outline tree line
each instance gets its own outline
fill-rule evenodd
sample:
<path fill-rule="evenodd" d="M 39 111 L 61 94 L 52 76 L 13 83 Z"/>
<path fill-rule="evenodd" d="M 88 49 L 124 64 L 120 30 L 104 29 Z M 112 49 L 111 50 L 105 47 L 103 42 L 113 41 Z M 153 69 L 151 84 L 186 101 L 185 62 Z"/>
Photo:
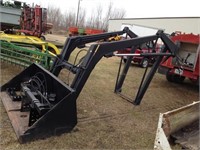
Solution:
<path fill-rule="evenodd" d="M 94 11 L 88 18 L 88 16 L 86 17 L 87 14 L 86 9 L 82 8 L 79 9 L 78 18 L 77 20 L 77 12 L 76 12 L 73 10 L 69 10 L 64 13 L 62 13 L 59 7 L 53 6 L 48 6 L 47 13 L 48 22 L 52 23 L 53 25 L 54 30 L 65 30 L 72 26 L 76 26 L 86 28 L 92 28 L 99 29 L 107 31 L 109 19 L 120 19 L 125 17 L 126 13 L 126 12 L 124 9 L 116 8 L 113 7 L 113 3 L 112 2 L 106 7 L 102 7 L 102 5 L 98 5 Z"/>

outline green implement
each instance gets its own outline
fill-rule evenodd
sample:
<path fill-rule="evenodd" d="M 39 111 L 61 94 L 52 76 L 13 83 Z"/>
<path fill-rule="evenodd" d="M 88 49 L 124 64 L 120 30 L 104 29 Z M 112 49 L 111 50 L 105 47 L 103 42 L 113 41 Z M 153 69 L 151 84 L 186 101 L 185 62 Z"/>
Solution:
<path fill-rule="evenodd" d="M 43 52 L 39 49 L 33 46 L 34 45 L 22 44 L 14 44 L 6 41 L 0 40 L 0 57 L 1 61 L 5 61 L 9 62 L 13 64 L 19 65 L 23 67 L 27 67 L 33 63 L 35 63 L 39 64 L 45 68 L 48 69 L 50 68 L 52 60 L 56 57 L 54 56 L 53 56 L 48 52 L 50 51 L 43 51 Z"/>
<path fill-rule="evenodd" d="M 83 28 L 79 28 L 78 31 L 79 35 L 84 35 L 85 33 L 85 29 Z"/>

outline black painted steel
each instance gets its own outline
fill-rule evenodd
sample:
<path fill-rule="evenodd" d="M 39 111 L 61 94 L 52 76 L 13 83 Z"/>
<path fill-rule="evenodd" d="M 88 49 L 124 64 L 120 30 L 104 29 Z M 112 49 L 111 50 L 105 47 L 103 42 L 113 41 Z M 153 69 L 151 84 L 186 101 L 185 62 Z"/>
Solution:
<path fill-rule="evenodd" d="M 78 47 L 84 45 L 88 43 L 94 42 L 102 40 L 106 40 L 111 37 L 121 35 L 126 34 L 131 38 L 137 37 L 137 35 L 130 30 L 126 27 L 121 31 L 111 32 L 99 34 L 93 35 L 81 36 L 71 37 L 66 40 L 64 47 L 61 53 L 56 59 L 53 64 L 51 68 L 51 72 L 57 76 L 60 72 L 61 69 L 65 67 L 65 63 L 64 65 L 63 62 L 68 61 L 69 58 L 71 54 L 77 46 Z M 71 66 L 72 67 L 73 67 L 72 63 Z"/>
<path fill-rule="evenodd" d="M 32 64 L 27 68 L 7 83 L 1 87 L 1 91 L 5 91 L 5 90 L 10 88 L 15 89 L 16 92 L 20 92 L 24 93 L 22 99 L 29 99 L 30 109 L 26 109 L 22 110 L 23 109 L 16 110 L 15 109 L 16 113 L 22 113 L 25 111 L 30 111 L 29 121 L 26 126 L 29 126 L 24 132 L 20 133 L 21 129 L 17 129 L 16 134 L 19 134 L 18 137 L 21 143 L 23 143 L 34 139 L 47 137 L 51 135 L 56 135 L 64 132 L 68 132 L 72 130 L 77 123 L 76 101 L 73 100 L 73 95 L 75 94 L 75 90 L 65 84 L 54 75 L 40 66 L 36 64 Z M 25 87 L 24 83 L 28 84 L 32 78 L 38 76 L 39 74 L 43 76 L 42 82 L 46 81 L 46 87 L 45 91 L 48 96 L 53 93 L 56 95 L 56 99 L 54 101 L 50 101 L 49 97 L 47 96 L 48 100 L 52 107 L 45 107 L 41 101 L 41 97 L 37 95 L 36 88 L 34 91 L 29 89 Z M 19 128 L 23 128 L 22 124 Z M 21 90 L 21 86 L 23 87 Z M 7 110 L 10 111 L 12 110 Z M 13 118 L 16 119 L 18 118 Z"/>
<path fill-rule="evenodd" d="M 157 31 L 159 32 L 155 35 L 157 36 L 153 36 L 138 38 L 133 39 L 133 41 L 136 43 L 133 45 L 141 44 L 146 42 L 153 41 L 153 40 L 158 41 L 158 37 L 159 38 L 163 41 L 164 45 L 164 48 L 160 50 L 162 51 L 159 53 L 143 53 L 138 55 L 143 56 L 154 56 L 156 60 L 152 67 L 151 68 L 148 74 L 147 73 L 147 67 L 142 77 L 142 79 L 138 89 L 138 91 L 135 97 L 132 101 L 133 104 L 138 105 L 140 104 L 145 93 L 148 88 L 151 81 L 152 80 L 155 73 L 164 57 L 175 56 L 176 54 L 177 46 L 161 31 Z M 126 63 L 121 73 L 119 73 L 121 69 L 121 67 L 119 70 L 116 83 L 115 89 L 114 91 L 119 94 L 123 97 L 127 97 L 128 96 L 123 96 L 122 92 L 122 88 L 126 75 L 128 71 L 127 65 L 128 64 Z M 132 52 L 129 54 L 122 54 L 122 55 L 132 57 L 135 55 L 133 50 L 133 54 Z M 130 99 L 132 98 L 128 98 L 129 103 L 130 101 Z M 129 65 L 131 63 L 129 62 L 128 62 Z M 138 40 L 139 39 L 141 40 Z"/>
<path fill-rule="evenodd" d="M 129 56 L 127 59 L 127 60 L 124 67 L 122 71 L 122 74 L 121 74 L 119 79 L 120 68 L 119 70 L 117 80 L 116 79 L 115 93 L 117 93 L 121 92 L 122 88 L 121 90 L 124 81 L 126 77 L 127 73 L 132 61 L 133 56 Z M 130 52 L 131 53 L 135 53 L 136 47 L 133 46 Z M 121 64 L 119 67 L 121 68 Z"/>
<path fill-rule="evenodd" d="M 159 32 L 155 35 L 142 37 L 138 37 L 127 28 L 122 31 L 89 36 L 77 37 L 72 37 L 68 38 L 61 53 L 55 61 L 51 71 L 49 71 L 34 63 L 1 87 L 1 91 L 5 91 L 9 89 L 15 89 L 14 93 L 21 90 L 24 100 L 22 100 L 22 104 L 23 111 L 27 111 L 30 112 L 30 119 L 27 123 L 28 128 L 26 128 L 23 132 L 19 129 L 15 129 L 19 139 L 23 143 L 34 139 L 47 137 L 71 131 L 77 125 L 77 118 L 76 101 L 92 71 L 98 62 L 105 56 L 119 50 L 132 47 L 131 53 L 134 53 L 137 46 L 141 44 L 161 38 L 167 47 L 160 53 L 166 53 L 167 49 L 173 56 L 176 47 L 166 36 L 163 32 Z M 111 36 L 122 34 L 127 33 L 133 39 L 120 40 L 122 41 L 105 42 L 91 45 L 84 58 L 80 64 L 74 68 L 74 66 L 68 62 L 69 57 L 74 49 L 79 46 L 87 43 L 102 39 L 106 39 Z M 159 55 L 150 72 L 142 84 L 134 103 L 138 105 L 141 101 L 164 55 Z M 65 68 L 73 72 L 75 76 L 70 85 L 67 85 L 57 77 L 62 69 Z M 131 55 L 128 59 L 122 72 L 123 76 L 120 76 L 116 82 L 115 92 L 120 92 L 131 62 Z M 22 110 L 18 110 L 19 114 Z"/>

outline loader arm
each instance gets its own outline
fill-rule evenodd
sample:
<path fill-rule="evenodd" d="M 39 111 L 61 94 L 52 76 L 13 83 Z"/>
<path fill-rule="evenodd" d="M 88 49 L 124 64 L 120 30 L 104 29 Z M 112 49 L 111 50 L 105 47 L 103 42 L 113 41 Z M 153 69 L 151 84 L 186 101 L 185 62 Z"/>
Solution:
<path fill-rule="evenodd" d="M 71 37 L 66 40 L 65 44 L 61 53 L 56 59 L 53 64 L 50 71 L 55 75 L 58 76 L 58 75 L 60 71 L 63 67 L 67 67 L 69 69 L 64 62 L 68 61 L 69 58 L 71 54 L 75 49 L 75 48 L 86 44 L 89 43 L 107 39 L 114 36 L 126 34 L 131 38 L 134 38 L 138 36 L 130 30 L 126 27 L 121 31 L 111 32 L 99 34 L 93 35 L 83 36 Z"/>
<path fill-rule="evenodd" d="M 100 44 L 92 45 L 87 53 L 83 62 L 76 71 L 76 75 L 72 83 L 71 87 L 76 90 L 77 94 L 79 94 L 84 86 L 90 74 L 96 65 L 101 59 L 104 56 L 109 53 L 122 49 L 129 47 L 132 47 L 132 53 L 134 53 L 137 46 L 144 43 L 155 40 L 158 40 L 158 38 L 161 38 L 165 45 L 165 47 L 159 54 L 155 54 L 156 57 L 157 55 L 157 60 L 154 64 L 152 68 L 141 86 L 142 86 L 137 95 L 135 99 L 134 104 L 139 105 L 151 81 L 158 67 L 164 56 L 170 56 L 168 55 L 174 56 L 175 51 L 177 48 L 175 44 L 161 31 L 159 31 L 156 35 L 141 37 L 135 37 L 135 38 L 122 41 L 118 41 L 109 43 L 104 43 Z M 125 64 L 125 71 L 121 73 L 125 76 L 121 76 L 121 77 L 117 83 L 115 88 L 115 92 L 118 93 L 122 86 L 129 67 L 131 62 Z M 166 52 L 168 51 L 169 53 Z"/>

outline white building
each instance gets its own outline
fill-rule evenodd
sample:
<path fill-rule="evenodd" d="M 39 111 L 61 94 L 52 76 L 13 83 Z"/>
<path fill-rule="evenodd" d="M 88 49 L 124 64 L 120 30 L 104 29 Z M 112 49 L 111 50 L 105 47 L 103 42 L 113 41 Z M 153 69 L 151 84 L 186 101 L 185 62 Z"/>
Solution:
<path fill-rule="evenodd" d="M 109 31 L 116 31 L 121 30 L 122 26 L 126 25 L 130 25 L 131 26 L 133 31 L 136 32 L 137 29 L 139 33 L 140 32 L 142 32 L 138 30 L 141 30 L 143 28 L 148 28 L 151 30 L 157 29 L 155 30 L 161 29 L 165 31 L 163 32 L 170 34 L 176 31 L 179 31 L 183 33 L 187 33 L 200 34 L 200 17 L 166 17 L 164 18 L 137 18 L 113 19 L 109 20 L 108 32 Z"/>

